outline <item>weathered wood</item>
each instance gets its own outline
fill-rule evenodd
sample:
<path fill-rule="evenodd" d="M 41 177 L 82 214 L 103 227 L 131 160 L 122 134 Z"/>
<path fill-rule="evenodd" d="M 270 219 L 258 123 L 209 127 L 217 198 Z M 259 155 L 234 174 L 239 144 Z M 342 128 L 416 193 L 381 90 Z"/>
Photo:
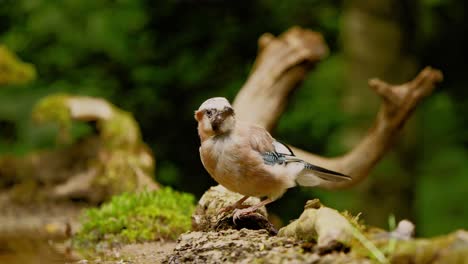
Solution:
<path fill-rule="evenodd" d="M 288 95 L 299 85 L 311 68 L 328 54 L 328 49 L 321 34 L 319 33 L 297 27 L 294 27 L 276 38 L 267 33 L 261 36 L 259 40 L 259 53 L 250 76 L 243 87 L 242 87 L 233 103 L 238 118 L 245 121 L 255 123 L 271 130 L 275 125 L 287 103 Z"/>
<path fill-rule="evenodd" d="M 0 187 L 11 187 L 9 191 L 13 200 L 25 202 L 36 201 L 41 199 L 59 200 L 82 199 L 95 203 L 99 203 L 108 199 L 113 195 L 128 191 L 155 190 L 160 186 L 153 180 L 155 163 L 151 152 L 141 138 L 139 126 L 131 114 L 119 109 L 103 99 L 90 97 L 59 94 L 49 96 L 40 101 L 33 111 L 33 117 L 36 122 L 56 122 L 61 129 L 62 138 L 69 138 L 69 129 L 72 121 L 86 121 L 95 126 L 95 133 L 85 136 L 66 146 L 51 150 L 44 150 L 29 154 L 24 157 L 0 157 Z"/>

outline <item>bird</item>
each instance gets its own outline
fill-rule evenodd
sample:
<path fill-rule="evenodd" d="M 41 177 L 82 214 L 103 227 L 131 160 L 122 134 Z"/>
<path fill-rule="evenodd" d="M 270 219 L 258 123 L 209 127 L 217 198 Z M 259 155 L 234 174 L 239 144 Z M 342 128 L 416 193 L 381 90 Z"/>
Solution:
<path fill-rule="evenodd" d="M 193 116 L 198 123 L 197 131 L 201 142 L 199 150 L 201 162 L 206 170 L 215 181 L 231 191 L 244 195 L 241 199 L 221 210 L 221 212 L 232 211 L 234 220 L 251 213 L 264 206 L 280 198 L 288 189 L 298 185 L 303 186 L 318 186 L 327 182 L 338 182 L 352 180 L 349 176 L 309 163 L 297 157 L 289 147 L 273 138 L 269 132 L 262 127 L 236 120 L 235 111 L 227 99 L 223 97 L 212 97 L 203 102 Z M 256 204 L 247 208 L 243 203 L 250 197 L 265 198 Z"/>

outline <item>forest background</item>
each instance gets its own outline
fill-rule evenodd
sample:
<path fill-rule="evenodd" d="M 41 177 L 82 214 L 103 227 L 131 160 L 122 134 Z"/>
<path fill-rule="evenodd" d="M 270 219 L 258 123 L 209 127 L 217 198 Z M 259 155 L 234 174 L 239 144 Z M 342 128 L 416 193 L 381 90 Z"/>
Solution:
<path fill-rule="evenodd" d="M 327 206 L 362 214 L 367 223 L 384 227 L 392 213 L 397 219 L 406 218 L 416 222 L 418 236 L 430 236 L 468 227 L 468 206 L 465 200 L 468 193 L 468 96 L 466 70 L 468 27 L 465 2 L 452 0 L 388 0 L 374 1 L 352 0 L 231 1 L 213 0 L 175 0 L 155 1 L 135 0 L 65 1 L 43 0 L 1 0 L 0 5 L 0 43 L 37 68 L 37 79 L 32 83 L 0 88 L 0 153 L 21 156 L 35 150 L 57 148 L 57 128 L 52 126 L 38 127 L 30 120 L 31 109 L 40 98 L 53 93 L 66 93 L 103 97 L 123 109 L 133 113 L 141 127 L 144 140 L 151 148 L 156 158 L 156 181 L 199 196 L 210 186 L 215 184 L 203 168 L 198 155 L 199 141 L 192 112 L 206 99 L 215 96 L 224 96 L 232 100 L 248 76 L 257 53 L 257 41 L 260 35 L 267 32 L 277 35 L 295 25 L 321 32 L 330 48 L 330 54 L 307 78 L 290 99 L 290 103 L 272 134 L 282 141 L 313 152 L 330 156 L 340 155 L 352 147 L 367 130 L 375 115 L 379 100 L 367 86 L 368 78 L 378 77 L 391 83 L 402 83 L 411 79 L 425 64 L 443 70 L 444 82 L 419 107 L 390 152 L 366 181 L 349 190 L 330 191 L 297 187 L 287 192 L 283 198 L 269 207 L 272 213 L 281 217 L 284 223 L 299 215 L 306 200 L 318 196 Z M 90 132 L 88 126 L 76 125 L 73 130 L 75 138 Z"/>

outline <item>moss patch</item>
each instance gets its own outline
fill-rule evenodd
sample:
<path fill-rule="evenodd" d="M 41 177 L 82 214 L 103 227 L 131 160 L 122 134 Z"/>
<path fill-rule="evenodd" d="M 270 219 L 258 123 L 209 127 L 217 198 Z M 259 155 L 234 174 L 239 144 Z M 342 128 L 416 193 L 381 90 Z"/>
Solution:
<path fill-rule="evenodd" d="M 22 84 L 30 82 L 36 78 L 36 71 L 33 65 L 28 63 L 23 62 L 12 52 L 4 45 L 0 45 L 0 85 L 7 85 Z"/>
<path fill-rule="evenodd" d="M 83 248 L 88 248 L 102 242 L 109 244 L 120 243 L 127 243 L 147 241 L 162 239 L 176 239 L 180 234 L 189 230 L 191 226 L 191 215 L 194 209 L 194 198 L 191 194 L 177 192 L 167 187 L 160 190 L 151 192 L 147 191 L 139 193 L 125 193 L 118 196 L 114 196 L 110 202 L 104 204 L 99 208 L 88 209 L 85 213 L 82 230 L 73 238 L 76 246 Z"/>
<path fill-rule="evenodd" d="M 39 124 L 48 123 L 56 123 L 59 128 L 59 133 L 58 137 L 61 142 L 68 142 L 70 138 L 70 129 L 72 124 L 72 120 L 70 115 L 70 111 L 67 102 L 70 96 L 66 94 L 59 93 L 42 98 L 34 107 L 32 114 L 33 120 Z"/>
<path fill-rule="evenodd" d="M 35 106 L 32 112 L 32 119 L 39 124 L 48 123 L 54 123 L 58 125 L 60 129 L 59 139 L 69 140 L 70 136 L 70 131 L 73 121 L 95 121 L 99 134 L 108 149 L 114 149 L 118 148 L 125 149 L 131 149 L 138 146 L 142 143 L 139 125 L 131 113 L 122 110 L 103 100 L 96 98 L 82 96 L 78 96 L 62 93 L 57 93 L 42 98 Z M 100 108 L 108 106 L 111 112 L 110 117 L 105 118 L 97 113 L 90 116 L 82 117 L 72 116 L 72 106 L 73 102 L 89 112 L 99 111 Z M 89 102 L 90 100 L 94 100 L 94 104 Z"/>
<path fill-rule="evenodd" d="M 138 124 L 132 114 L 114 107 L 113 110 L 113 117 L 107 120 L 102 120 L 98 123 L 98 127 L 100 131 L 100 134 L 107 147 L 112 148 L 125 148 L 132 147 L 141 143 L 141 135 L 140 130 Z"/>

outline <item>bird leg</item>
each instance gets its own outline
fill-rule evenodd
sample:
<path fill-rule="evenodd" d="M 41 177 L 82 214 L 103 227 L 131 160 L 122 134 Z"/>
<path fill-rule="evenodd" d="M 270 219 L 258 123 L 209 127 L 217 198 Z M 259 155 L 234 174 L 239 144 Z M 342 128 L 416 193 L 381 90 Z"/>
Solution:
<path fill-rule="evenodd" d="M 219 213 L 220 214 L 227 212 L 229 212 L 239 208 L 243 208 L 246 206 L 242 203 L 250 197 L 248 196 L 243 196 L 242 198 L 233 204 L 225 207 L 220 210 Z"/>
<path fill-rule="evenodd" d="M 269 198 L 266 199 L 255 205 L 246 208 L 238 209 L 240 208 L 235 209 L 233 216 L 233 218 L 234 222 L 240 218 L 241 216 L 249 214 L 253 212 L 254 212 L 261 207 L 273 202 L 273 200 Z"/>

